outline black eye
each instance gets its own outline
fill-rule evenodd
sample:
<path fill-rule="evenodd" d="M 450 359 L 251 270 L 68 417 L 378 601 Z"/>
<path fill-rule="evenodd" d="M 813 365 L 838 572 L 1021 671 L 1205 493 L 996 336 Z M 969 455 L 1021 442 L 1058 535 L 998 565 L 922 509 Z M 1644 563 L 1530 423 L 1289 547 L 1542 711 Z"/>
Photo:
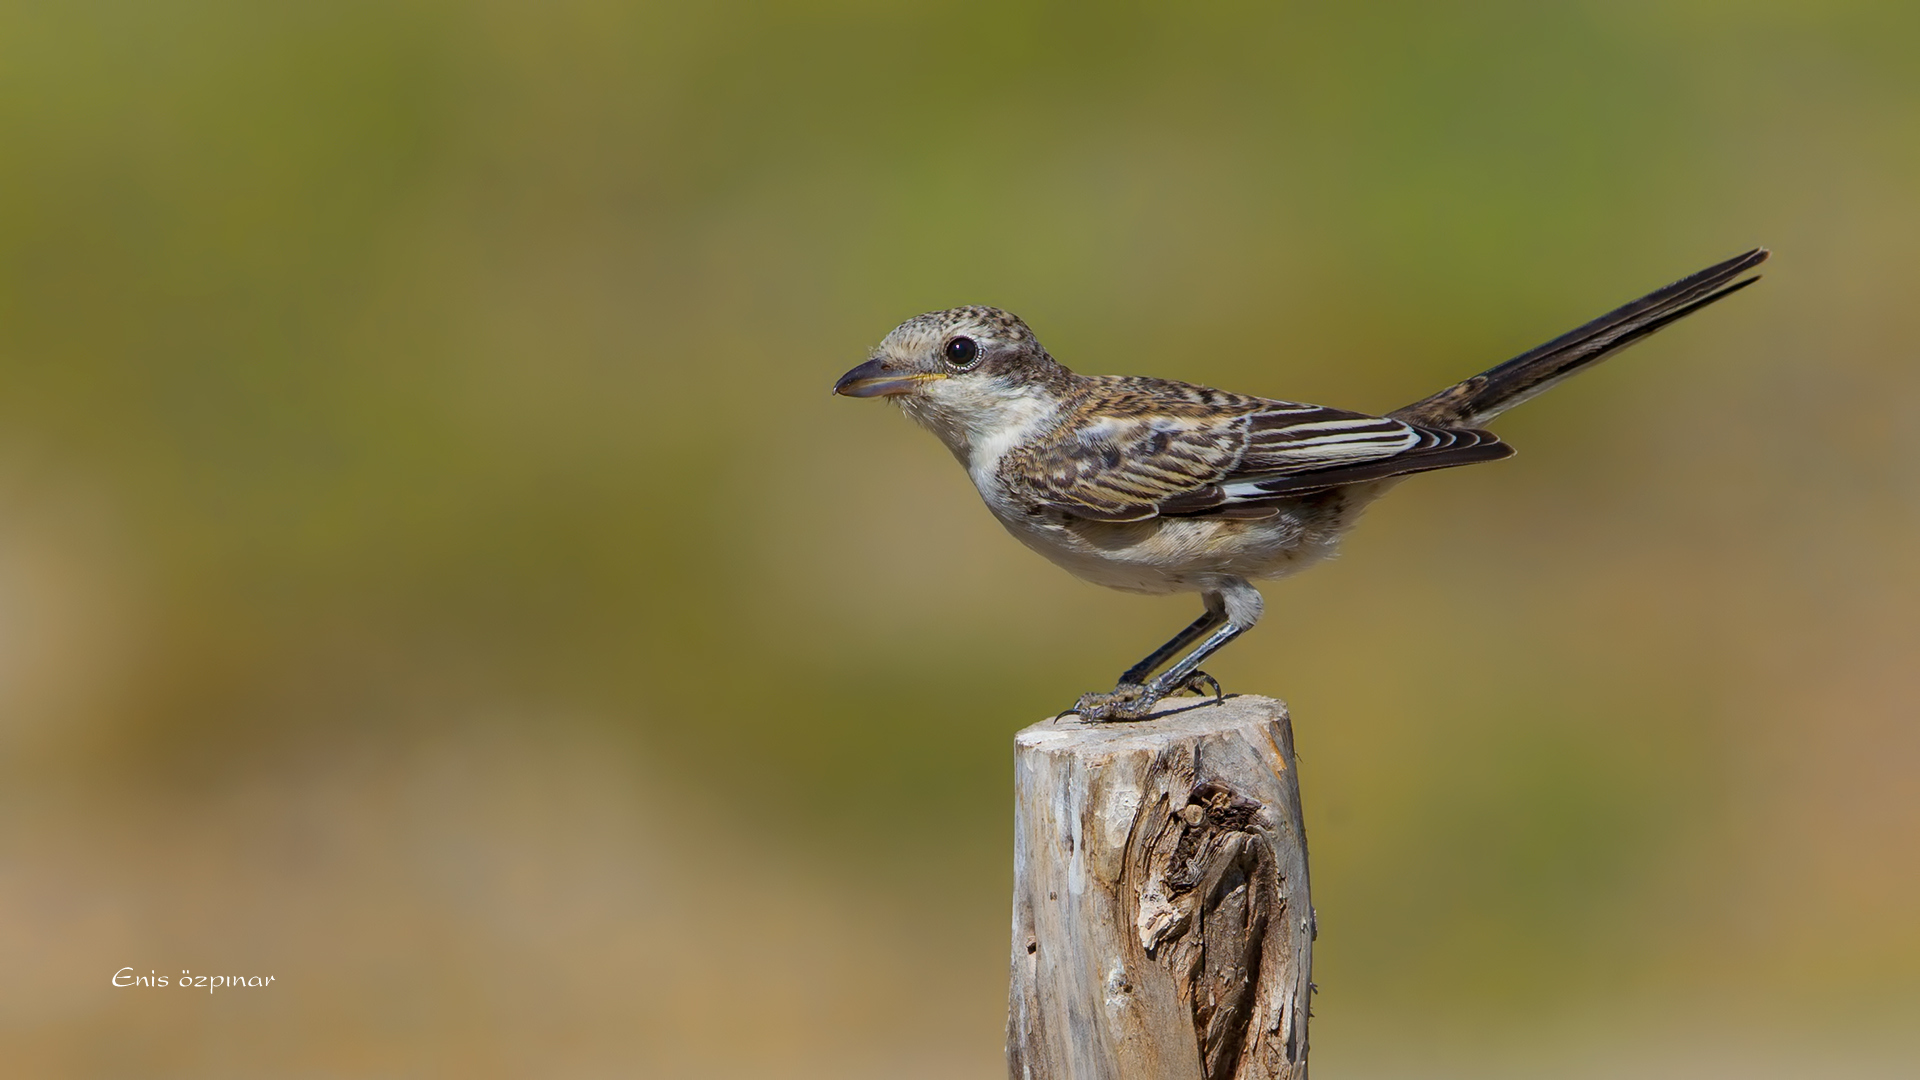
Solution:
<path fill-rule="evenodd" d="M 972 338 L 961 336 L 949 340 L 944 347 L 944 356 L 948 364 L 958 367 L 963 367 L 973 362 L 978 354 L 978 345 Z"/>

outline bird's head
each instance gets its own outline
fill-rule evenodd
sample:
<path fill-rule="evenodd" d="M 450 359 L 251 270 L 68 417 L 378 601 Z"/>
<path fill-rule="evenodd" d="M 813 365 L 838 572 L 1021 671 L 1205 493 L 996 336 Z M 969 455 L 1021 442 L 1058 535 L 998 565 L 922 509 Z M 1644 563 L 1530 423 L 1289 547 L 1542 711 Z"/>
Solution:
<path fill-rule="evenodd" d="M 937 398 L 956 393 L 975 393 L 988 383 L 1025 384 L 1058 368 L 1023 321 L 1009 312 L 990 307 L 968 306 L 920 315 L 898 326 L 873 350 L 868 361 L 843 375 L 833 388 L 836 394 L 852 397 L 915 395 Z"/>
<path fill-rule="evenodd" d="M 1050 357 L 1026 324 L 1011 313 L 992 307 L 970 306 L 919 315 L 898 326 L 874 349 L 869 360 L 840 377 L 833 392 L 847 397 L 890 397 L 912 417 L 932 429 L 957 452 L 981 436 L 1051 406 L 1064 384 L 1074 376 Z"/>

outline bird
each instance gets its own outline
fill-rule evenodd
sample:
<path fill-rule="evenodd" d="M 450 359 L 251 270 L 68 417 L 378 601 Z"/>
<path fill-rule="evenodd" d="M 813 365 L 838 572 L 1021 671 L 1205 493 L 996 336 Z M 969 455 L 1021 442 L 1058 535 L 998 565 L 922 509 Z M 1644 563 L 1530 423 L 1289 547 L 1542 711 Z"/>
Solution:
<path fill-rule="evenodd" d="M 1164 698 L 1184 692 L 1224 694 L 1199 665 L 1257 623 L 1265 606 L 1255 581 L 1287 577 L 1328 557 L 1367 505 L 1411 474 L 1503 459 L 1515 451 L 1483 425 L 1495 417 L 1692 313 L 1753 284 L 1760 276 L 1742 276 L 1768 259 L 1768 249 L 1755 248 L 1672 283 L 1466 380 L 1382 415 L 1253 396 L 1162 378 L 1076 374 L 1053 358 L 1021 318 L 993 306 L 963 306 L 919 315 L 900 324 L 832 388 L 838 396 L 887 399 L 940 440 L 962 465 L 991 513 L 1014 537 L 1081 579 L 1129 593 L 1199 593 L 1204 610 L 1190 625 L 1123 673 L 1112 691 L 1087 692 L 1067 712 L 1089 722 L 1139 720 Z"/>

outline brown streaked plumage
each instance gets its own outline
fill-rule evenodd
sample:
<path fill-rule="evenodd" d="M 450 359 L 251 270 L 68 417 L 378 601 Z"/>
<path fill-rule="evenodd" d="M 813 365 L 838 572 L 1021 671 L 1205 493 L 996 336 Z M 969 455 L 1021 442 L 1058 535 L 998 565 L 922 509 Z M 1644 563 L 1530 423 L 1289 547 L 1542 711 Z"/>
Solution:
<path fill-rule="evenodd" d="M 1758 248 L 1665 287 L 1490 370 L 1384 416 L 1249 396 L 1163 379 L 1077 375 L 1053 360 L 1022 320 L 998 308 L 964 307 L 914 317 L 891 332 L 868 361 L 841 377 L 834 391 L 852 397 L 886 396 L 940 438 L 967 470 L 988 507 L 1014 536 L 1082 578 L 1118 589 L 1143 593 L 1200 592 L 1206 611 L 1192 625 L 1125 673 L 1113 692 L 1085 694 L 1074 710 L 1089 720 L 1138 718 L 1168 693 L 1214 683 L 1197 665 L 1258 620 L 1263 604 L 1251 581 L 1286 576 L 1327 556 L 1364 507 L 1406 475 L 1508 457 L 1513 450 L 1480 425 L 1598 360 L 1759 279 L 1739 277 L 1769 257 Z"/>
<path fill-rule="evenodd" d="M 1485 430 L 1425 427 L 1326 407 L 1274 401 L 1157 379 L 1088 376 L 1062 403 L 1057 424 L 1008 453 L 998 466 L 1011 496 L 1092 520 L 1140 520 L 1163 515 L 1223 514 L 1258 518 L 1274 498 L 1509 456 L 1513 451 Z"/>

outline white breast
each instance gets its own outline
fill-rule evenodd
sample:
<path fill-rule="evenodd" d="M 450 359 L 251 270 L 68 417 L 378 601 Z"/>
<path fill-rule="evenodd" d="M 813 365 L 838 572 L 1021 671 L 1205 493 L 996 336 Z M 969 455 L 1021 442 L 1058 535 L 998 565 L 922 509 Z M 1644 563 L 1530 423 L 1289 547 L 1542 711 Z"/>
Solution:
<path fill-rule="evenodd" d="M 966 461 L 967 470 L 977 489 L 988 502 L 997 506 L 1000 484 L 997 474 L 999 465 L 1007 453 L 1042 430 L 1053 417 L 1057 407 L 1052 401 L 1026 401 L 1005 410 L 1004 421 L 986 430 L 975 433 L 970 440 L 970 452 Z"/>
<path fill-rule="evenodd" d="M 996 378 L 956 378 L 931 384 L 919 395 L 903 395 L 896 400 L 910 417 L 935 434 L 961 462 L 984 499 L 999 511 L 998 465 L 1010 450 L 1043 430 L 1058 410 L 1058 402 L 1050 396 L 1027 391 Z"/>

